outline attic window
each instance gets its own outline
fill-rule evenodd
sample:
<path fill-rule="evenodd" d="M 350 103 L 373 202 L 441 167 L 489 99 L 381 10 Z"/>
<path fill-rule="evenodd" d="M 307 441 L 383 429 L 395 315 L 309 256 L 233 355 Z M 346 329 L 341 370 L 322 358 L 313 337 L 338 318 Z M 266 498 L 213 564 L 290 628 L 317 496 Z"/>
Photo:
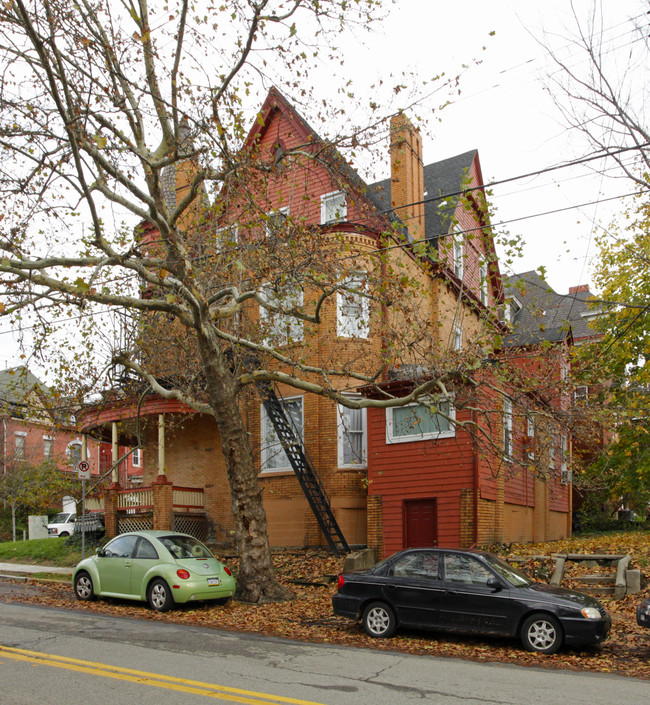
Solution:
<path fill-rule="evenodd" d="M 510 298 L 505 304 L 504 313 L 504 317 L 506 322 L 513 323 L 518 313 L 522 307 L 518 300 L 515 298 Z"/>
<path fill-rule="evenodd" d="M 284 207 L 271 212 L 266 215 L 265 232 L 267 237 L 276 236 L 283 226 L 289 215 L 289 207 Z"/>
<path fill-rule="evenodd" d="M 347 205 L 345 192 L 341 191 L 336 191 L 325 194 L 321 196 L 321 224 L 330 224 L 344 221 L 347 216 Z"/>

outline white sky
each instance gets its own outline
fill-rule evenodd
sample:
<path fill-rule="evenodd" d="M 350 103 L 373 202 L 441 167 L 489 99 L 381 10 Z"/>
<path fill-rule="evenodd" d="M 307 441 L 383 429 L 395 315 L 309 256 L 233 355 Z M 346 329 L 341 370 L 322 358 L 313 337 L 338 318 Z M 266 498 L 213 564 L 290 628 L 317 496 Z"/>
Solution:
<path fill-rule="evenodd" d="M 557 47 L 567 47 L 563 38 L 573 29 L 569 0 L 466 0 L 458 4 L 436 0 L 398 0 L 384 25 L 371 35 L 359 34 L 362 47 L 354 36 L 341 35 L 340 49 L 346 75 L 352 79 L 359 102 L 373 97 L 369 86 L 380 77 L 388 83 L 403 70 L 413 70 L 423 78 L 444 72 L 448 78 L 476 58 L 483 62 L 465 72 L 460 84 L 461 92 L 445 110 L 437 111 L 445 96 L 437 94 L 421 105 L 420 112 L 433 118 L 429 133 L 424 135 L 425 164 L 477 148 L 486 184 L 532 172 L 585 156 L 589 150 L 581 136 L 567 132 L 553 101 L 543 90 L 542 79 L 551 65 L 543 49 L 530 34 L 540 37 L 543 29 L 554 35 Z M 545 266 L 549 283 L 560 293 L 567 293 L 569 286 L 590 283 L 590 259 L 595 255 L 593 220 L 608 224 L 625 201 L 617 200 L 579 209 L 574 206 L 634 191 L 630 182 L 608 178 L 578 166 L 495 187 L 492 201 L 496 209 L 496 223 L 508 221 L 508 232 L 525 240 L 524 257 L 510 266 L 501 264 L 504 275 Z M 631 37 L 628 18 L 643 16 L 650 8 L 648 0 L 601 0 L 605 6 L 604 26 L 611 29 L 611 46 L 625 52 Z M 9 367 L 22 364 L 14 335 L 7 324 L 0 320 L 0 366 Z M 313 96 L 328 101 L 344 102 L 327 66 L 322 66 Z M 573 0 L 578 15 L 586 17 L 593 0 Z M 371 178 L 387 177 L 387 167 L 380 167 Z M 529 216 L 569 208 L 555 215 Z M 613 165 L 597 161 L 598 171 Z"/>

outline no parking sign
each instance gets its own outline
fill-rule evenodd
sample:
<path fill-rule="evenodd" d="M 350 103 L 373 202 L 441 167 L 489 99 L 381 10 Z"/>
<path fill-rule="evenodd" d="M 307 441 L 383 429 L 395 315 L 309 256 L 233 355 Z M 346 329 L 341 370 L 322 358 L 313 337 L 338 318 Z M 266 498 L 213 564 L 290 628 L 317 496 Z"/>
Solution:
<path fill-rule="evenodd" d="M 88 461 L 80 460 L 77 465 L 78 478 L 82 480 L 90 479 L 91 475 L 90 470 L 90 465 Z"/>

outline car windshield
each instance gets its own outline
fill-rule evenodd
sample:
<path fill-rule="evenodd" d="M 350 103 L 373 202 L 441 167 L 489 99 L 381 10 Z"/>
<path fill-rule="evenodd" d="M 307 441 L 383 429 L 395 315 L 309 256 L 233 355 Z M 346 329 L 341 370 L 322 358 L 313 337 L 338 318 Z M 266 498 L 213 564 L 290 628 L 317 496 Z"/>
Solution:
<path fill-rule="evenodd" d="M 505 580 L 511 585 L 515 587 L 520 587 L 527 586 L 532 584 L 530 580 L 526 575 L 510 565 L 491 555 L 482 555 L 486 563 Z"/>
<path fill-rule="evenodd" d="M 193 537 L 178 535 L 170 535 L 161 537 L 160 541 L 170 552 L 176 559 L 193 558 L 213 558 L 211 552 L 199 541 Z"/>
<path fill-rule="evenodd" d="M 50 520 L 50 523 L 65 523 L 69 515 L 68 513 L 60 513 L 56 515 Z"/>

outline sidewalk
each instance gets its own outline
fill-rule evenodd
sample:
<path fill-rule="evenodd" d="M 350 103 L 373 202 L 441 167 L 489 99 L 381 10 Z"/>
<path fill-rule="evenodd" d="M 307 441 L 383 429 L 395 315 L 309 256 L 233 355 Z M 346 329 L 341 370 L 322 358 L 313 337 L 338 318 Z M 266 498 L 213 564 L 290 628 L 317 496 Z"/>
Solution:
<path fill-rule="evenodd" d="M 28 574 L 43 573 L 67 575 L 72 575 L 73 568 L 32 565 L 13 563 L 0 563 L 0 577 L 15 577 L 15 574 Z"/>

